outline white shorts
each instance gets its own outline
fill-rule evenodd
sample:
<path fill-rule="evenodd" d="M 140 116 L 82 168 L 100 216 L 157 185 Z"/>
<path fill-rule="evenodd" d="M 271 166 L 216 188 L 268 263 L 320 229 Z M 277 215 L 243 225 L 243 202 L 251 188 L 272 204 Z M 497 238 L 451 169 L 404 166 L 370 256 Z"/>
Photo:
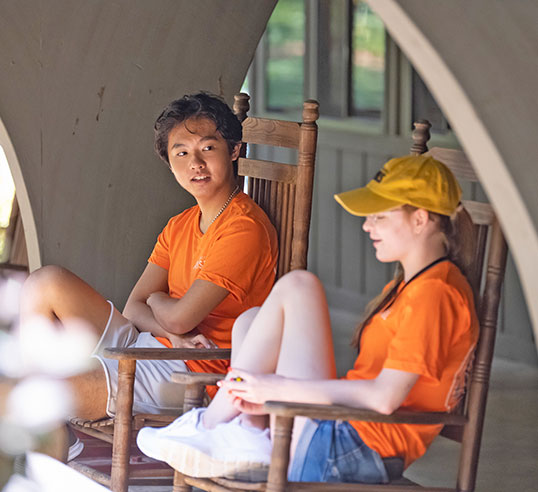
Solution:
<path fill-rule="evenodd" d="M 169 382 L 172 372 L 189 372 L 183 360 L 138 360 L 136 366 L 136 370 L 134 386 L 133 413 L 176 414 L 183 404 L 183 386 Z M 107 408 L 107 414 L 112 417 L 116 410 L 116 404 L 118 373 L 118 361 L 114 359 L 108 359 L 102 355 L 105 348 L 114 347 L 133 348 L 163 348 L 165 347 L 148 332 L 139 332 L 133 324 L 121 315 L 109 300 L 111 312 L 103 333 L 92 355 L 101 362 L 106 376 L 108 393 Z"/>

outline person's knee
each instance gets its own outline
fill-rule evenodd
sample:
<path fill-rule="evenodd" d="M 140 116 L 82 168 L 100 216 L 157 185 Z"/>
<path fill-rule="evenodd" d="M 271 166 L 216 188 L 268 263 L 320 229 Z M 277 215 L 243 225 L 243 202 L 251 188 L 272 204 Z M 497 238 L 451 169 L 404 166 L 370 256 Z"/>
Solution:
<path fill-rule="evenodd" d="M 22 304 L 21 308 L 38 305 L 44 302 L 45 298 L 53 293 L 61 282 L 62 277 L 66 271 L 64 268 L 54 265 L 50 265 L 41 268 L 31 273 L 24 283 L 21 298 Z"/>
<path fill-rule="evenodd" d="M 232 347 L 237 347 L 241 344 L 247 333 L 250 327 L 250 326 L 257 314 L 261 307 L 254 307 L 244 312 L 235 320 L 232 331 Z"/>
<path fill-rule="evenodd" d="M 30 316 L 34 314 L 39 314 L 47 316 L 53 307 L 57 300 L 62 298 L 65 293 L 69 291 L 72 287 L 73 282 L 69 281 L 75 276 L 70 272 L 62 267 L 54 265 L 48 265 L 35 271 L 28 277 L 23 285 L 20 306 L 21 316 Z"/>
<path fill-rule="evenodd" d="M 47 265 L 36 270 L 29 275 L 24 284 L 24 289 L 27 291 L 46 289 L 53 288 L 58 285 L 61 284 L 65 277 L 70 272 L 62 267 L 55 265 Z"/>
<path fill-rule="evenodd" d="M 284 296 L 292 296 L 296 294 L 302 294 L 313 290 L 317 291 L 323 288 L 321 282 L 317 276 L 310 272 L 305 270 L 295 270 L 283 276 L 275 285 L 274 289 Z"/>

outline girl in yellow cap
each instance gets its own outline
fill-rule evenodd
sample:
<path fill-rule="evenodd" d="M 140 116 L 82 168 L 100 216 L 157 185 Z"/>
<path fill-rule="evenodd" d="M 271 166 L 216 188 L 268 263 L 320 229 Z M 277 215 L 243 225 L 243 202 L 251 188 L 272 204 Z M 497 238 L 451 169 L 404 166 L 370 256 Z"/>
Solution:
<path fill-rule="evenodd" d="M 367 307 L 364 317 L 358 325 L 352 341 L 359 352 L 355 363 L 343 379 L 336 379 L 329 310 L 320 279 L 305 271 L 295 271 L 283 277 L 275 286 L 262 307 L 246 311 L 235 323 L 232 341 L 232 371 L 208 409 L 195 409 L 163 429 L 142 429 L 138 439 L 139 447 L 152 457 L 166 461 L 181 472 L 194 476 L 230 476 L 255 480 L 262 478 L 270 461 L 271 443 L 262 406 L 268 400 L 350 405 L 389 414 L 400 408 L 418 411 L 451 411 L 461 398 L 467 369 L 478 337 L 478 325 L 471 288 L 465 277 L 473 248 L 470 218 L 460 204 L 461 189 L 447 167 L 430 157 L 408 156 L 389 161 L 365 187 L 339 194 L 335 198 L 349 213 L 367 217 L 362 228 L 371 237 L 379 262 L 399 262 L 396 276 Z M 292 457 L 289 479 L 293 481 L 331 481 L 383 483 L 388 481 L 387 458 L 395 458 L 404 468 L 422 455 L 440 430 L 440 426 L 330 421 L 296 418 L 291 449 Z M 250 418 L 248 426 L 242 419 L 241 413 L 259 414 L 259 420 Z"/>

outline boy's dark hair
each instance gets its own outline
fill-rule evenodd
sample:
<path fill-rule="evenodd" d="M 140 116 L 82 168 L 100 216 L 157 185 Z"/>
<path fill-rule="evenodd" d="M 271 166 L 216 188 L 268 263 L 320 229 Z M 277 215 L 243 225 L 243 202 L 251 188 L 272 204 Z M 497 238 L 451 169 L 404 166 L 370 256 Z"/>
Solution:
<path fill-rule="evenodd" d="M 154 124 L 155 136 L 155 150 L 162 160 L 169 165 L 168 146 L 168 139 L 170 131 L 177 125 L 191 118 L 203 117 L 215 122 L 216 128 L 227 142 L 230 154 L 233 150 L 234 146 L 242 140 L 242 125 L 230 108 L 220 97 L 206 92 L 201 92 L 193 95 L 185 95 L 180 99 L 172 101 L 162 112 Z"/>

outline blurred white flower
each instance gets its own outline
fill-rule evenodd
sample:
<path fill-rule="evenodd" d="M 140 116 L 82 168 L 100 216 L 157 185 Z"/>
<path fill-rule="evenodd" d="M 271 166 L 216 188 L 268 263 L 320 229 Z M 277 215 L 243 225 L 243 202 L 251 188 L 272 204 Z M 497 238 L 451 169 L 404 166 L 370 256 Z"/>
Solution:
<path fill-rule="evenodd" d="M 26 277 L 26 274 L 22 272 L 10 272 L 8 276 L 0 280 L 0 324 L 8 326 L 15 322 L 18 316 L 19 308 L 19 302 L 22 285 Z"/>
<path fill-rule="evenodd" d="M 0 330 L 0 374 L 10 377 L 17 377 L 21 376 L 23 371 L 21 358 L 20 347 L 18 340 L 15 336 L 6 333 Z"/>
<path fill-rule="evenodd" d="M 42 490 L 37 483 L 21 475 L 15 474 L 10 477 L 8 482 L 1 491 L 3 492 L 42 492 Z"/>
<path fill-rule="evenodd" d="M 34 317 L 20 325 L 16 335 L 6 335 L 0 336 L 0 372 L 11 377 L 22 377 L 26 375 L 38 373 L 55 377 L 68 377 L 87 370 L 92 366 L 90 356 L 97 342 L 97 338 L 88 323 L 75 319 L 65 321 L 62 325 L 54 323 L 44 317 Z"/>
<path fill-rule="evenodd" d="M 39 486 L 39 492 L 110 492 L 110 490 L 97 483 L 66 465 L 48 456 L 38 453 L 27 453 L 27 467 L 26 472 L 28 477 Z"/>
<path fill-rule="evenodd" d="M 0 451 L 4 454 L 10 456 L 16 456 L 22 454 L 29 449 L 35 447 L 36 441 L 30 430 L 17 423 L 12 422 L 8 422 L 1 418 L 0 423 Z"/>
<path fill-rule="evenodd" d="M 26 477 L 19 475 L 13 475 L 1 492 L 107 492 L 111 491 L 69 467 L 50 457 L 39 453 L 27 453 Z"/>
<path fill-rule="evenodd" d="M 35 433 L 43 433 L 58 427 L 73 413 L 74 401 L 68 383 L 58 380 L 53 380 L 42 377 L 31 377 L 25 379 L 16 385 L 7 397 L 4 419 L 5 423 L 23 427 Z"/>
<path fill-rule="evenodd" d="M 0 330 L 0 376 L 21 380 L 10 392 L 2 390 L 0 407 L 3 413 L 0 417 L 0 456 L 16 456 L 27 453 L 27 477 L 13 474 L 1 492 L 72 492 L 104 492 L 108 490 L 50 457 L 30 452 L 46 434 L 63 425 L 68 416 L 73 414 L 74 403 L 69 384 L 59 379 L 68 377 L 87 370 L 91 367 L 91 355 L 98 340 L 91 326 L 83 321 L 75 319 L 56 324 L 45 318 L 34 318 L 17 327 L 20 292 L 25 275 L 11 272 L 8 278 L 0 278 L 0 328 L 14 327 L 12 335 Z M 10 387 L 12 381 L 5 380 L 5 386 Z"/>

